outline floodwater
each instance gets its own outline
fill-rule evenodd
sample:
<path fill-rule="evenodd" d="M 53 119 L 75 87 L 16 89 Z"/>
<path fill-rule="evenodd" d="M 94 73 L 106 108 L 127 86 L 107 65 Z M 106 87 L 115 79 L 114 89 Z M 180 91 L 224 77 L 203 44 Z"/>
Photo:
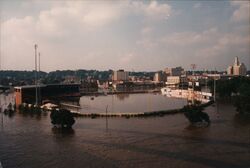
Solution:
<path fill-rule="evenodd" d="M 66 168 L 70 167 L 74 168 L 91 167 L 119 167 L 123 168 L 128 167 L 156 168 L 161 167 L 185 167 L 189 168 L 212 167 L 226 167 L 224 168 L 250 167 L 250 121 L 237 115 L 232 105 L 225 103 L 219 103 L 217 107 L 210 106 L 205 110 L 209 115 L 211 119 L 211 126 L 204 128 L 194 128 L 190 127 L 183 114 L 168 115 L 163 117 L 139 118 L 132 118 L 128 119 L 122 118 L 98 118 L 94 119 L 88 118 L 77 118 L 72 130 L 65 132 L 61 132 L 53 128 L 50 122 L 49 113 L 43 113 L 40 115 L 32 115 L 16 113 L 13 115 L 8 115 L 0 114 L 1 123 L 0 128 L 0 158 L 3 168 L 46 168 L 51 167 Z"/>
<path fill-rule="evenodd" d="M 103 96 L 82 96 L 78 102 L 81 108 L 78 112 L 87 113 L 85 112 L 92 113 L 105 113 L 106 111 L 106 107 L 109 113 L 120 113 L 118 112 L 134 113 L 147 112 L 174 109 L 182 108 L 183 106 L 187 104 L 187 100 L 183 99 L 173 98 L 166 97 L 159 93 L 142 93 L 140 94 L 119 94 Z M 72 102 L 67 102 L 70 103 Z"/>

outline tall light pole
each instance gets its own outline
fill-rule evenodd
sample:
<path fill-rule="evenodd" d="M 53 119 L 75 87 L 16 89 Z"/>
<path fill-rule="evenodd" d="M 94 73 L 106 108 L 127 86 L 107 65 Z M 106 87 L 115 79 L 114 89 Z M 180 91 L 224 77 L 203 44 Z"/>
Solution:
<path fill-rule="evenodd" d="M 1 41 L 2 43 L 2 38 L 0 38 L 0 71 L 2 67 L 2 44 Z M 0 1 L 0 23 L 2 23 L 2 17 L 1 19 L 2 13 L 2 8 L 1 10 L 2 6 L 2 1 Z M 0 24 L 0 37 L 2 37 L 2 27 Z"/>
<path fill-rule="evenodd" d="M 40 83 L 41 85 L 40 80 L 40 51 L 38 55 L 39 56 L 38 59 L 38 82 L 39 86 L 38 90 L 39 88 L 38 94 L 39 92 L 38 97 L 38 101 L 40 105 L 41 99 L 41 88 Z"/>
<path fill-rule="evenodd" d="M 36 97 L 36 102 L 35 104 L 37 107 L 38 103 L 38 95 L 37 80 L 37 51 L 38 45 L 36 44 L 34 45 L 35 51 L 35 83 Z"/>

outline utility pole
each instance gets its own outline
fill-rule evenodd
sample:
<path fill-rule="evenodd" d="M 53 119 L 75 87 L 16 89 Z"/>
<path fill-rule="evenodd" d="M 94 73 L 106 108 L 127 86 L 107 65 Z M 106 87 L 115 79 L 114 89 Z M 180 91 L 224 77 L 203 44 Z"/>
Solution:
<path fill-rule="evenodd" d="M 40 83 L 41 85 L 40 78 L 41 78 L 40 73 L 40 51 L 39 53 L 38 57 L 39 55 L 38 60 L 38 82 L 39 86 L 38 90 L 39 88 L 38 93 L 39 93 L 38 96 L 38 102 L 40 105 L 41 99 L 41 87 Z"/>
<path fill-rule="evenodd" d="M 37 79 L 37 51 L 38 45 L 36 44 L 34 45 L 35 51 L 35 88 L 36 94 L 35 92 L 36 96 L 36 102 L 35 104 L 37 107 L 38 103 L 38 94 Z"/>
<path fill-rule="evenodd" d="M 2 100 L 1 92 L 0 94 L 0 109 L 1 117 L 1 121 L 2 131 L 3 129 L 3 114 L 2 107 L 2 103 L 1 98 Z M 2 47 L 1 42 L 1 37 L 0 39 L 0 71 L 2 70 L 1 67 L 2 69 L 1 63 L 2 65 L 2 50 L 1 45 Z M 0 1 L 0 24 L 1 22 L 1 21 L 2 11 L 1 13 L 2 9 L 1 11 L 2 5 L 2 1 Z M 2 34 L 1 28 L 2 30 L 1 24 L 0 26 L 0 38 Z M 0 168 L 1 166 L 1 161 L 0 163 Z"/>
<path fill-rule="evenodd" d="M 2 40 L 0 37 L 0 70 L 1 70 L 2 66 L 2 42 L 1 44 Z M 2 8 L 1 10 L 2 6 L 2 1 L 0 1 L 0 23 L 2 23 L 1 20 L 2 22 L 2 17 L 1 19 L 2 13 Z M 2 36 L 2 27 L 0 24 L 0 36 L 1 38 Z"/>

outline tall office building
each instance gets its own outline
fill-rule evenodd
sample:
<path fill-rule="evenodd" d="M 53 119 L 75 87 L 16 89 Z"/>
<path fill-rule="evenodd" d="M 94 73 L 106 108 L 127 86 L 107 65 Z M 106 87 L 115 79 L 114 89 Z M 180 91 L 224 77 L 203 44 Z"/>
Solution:
<path fill-rule="evenodd" d="M 165 68 L 165 72 L 167 76 L 180 76 L 184 73 L 184 69 L 181 67 L 178 67 L 174 68 Z"/>
<path fill-rule="evenodd" d="M 242 76 L 246 75 L 247 70 L 245 65 L 243 64 L 245 63 L 240 63 L 238 57 L 235 57 L 234 63 L 233 65 L 228 67 L 227 70 L 227 74 L 230 75 L 238 76 Z"/>
<path fill-rule="evenodd" d="M 113 71 L 112 77 L 112 81 L 128 81 L 129 79 L 129 72 L 127 72 L 123 70 L 119 70 L 117 71 Z"/>

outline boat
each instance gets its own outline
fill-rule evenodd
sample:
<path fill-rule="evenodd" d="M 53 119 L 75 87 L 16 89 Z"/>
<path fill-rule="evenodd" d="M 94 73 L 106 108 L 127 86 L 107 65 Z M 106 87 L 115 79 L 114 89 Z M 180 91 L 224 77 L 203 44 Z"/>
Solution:
<path fill-rule="evenodd" d="M 161 93 L 164 95 L 171 95 L 171 93 L 172 89 L 167 87 L 163 87 L 165 88 L 161 88 Z"/>
<path fill-rule="evenodd" d="M 190 89 L 184 90 L 186 89 L 174 89 L 166 87 L 165 87 L 161 89 L 161 93 L 166 96 L 169 97 L 182 98 L 193 99 L 203 102 L 201 103 L 206 103 L 210 101 L 212 98 L 212 93 L 207 92 L 195 91 L 194 90 L 189 88 Z"/>

